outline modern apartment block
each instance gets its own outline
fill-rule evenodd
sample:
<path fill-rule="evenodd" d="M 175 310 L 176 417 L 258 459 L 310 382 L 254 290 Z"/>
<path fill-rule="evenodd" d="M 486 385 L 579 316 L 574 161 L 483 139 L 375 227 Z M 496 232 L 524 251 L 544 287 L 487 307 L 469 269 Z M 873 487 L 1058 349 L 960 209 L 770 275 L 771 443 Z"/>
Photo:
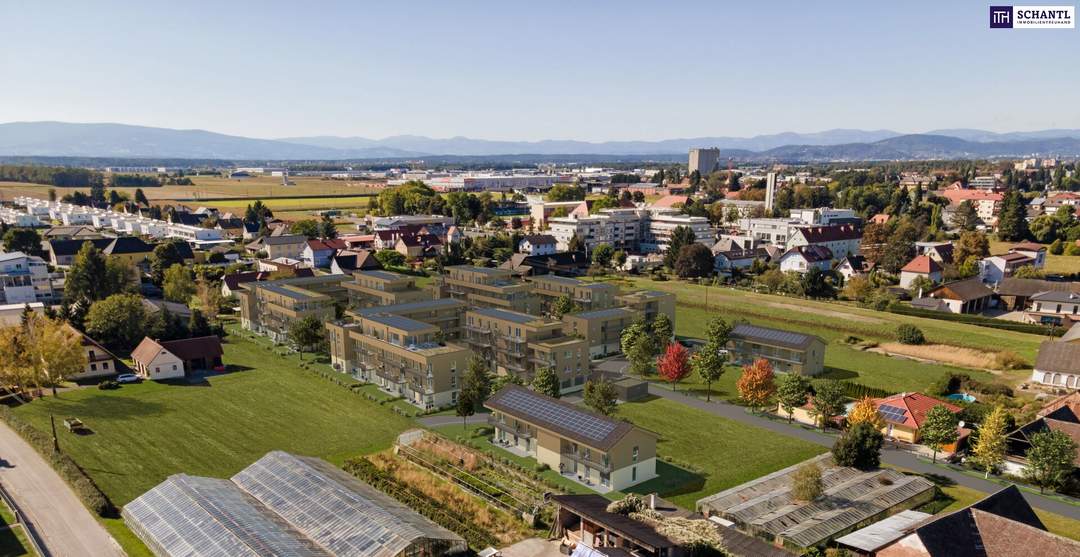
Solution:
<path fill-rule="evenodd" d="M 619 295 L 615 298 L 618 305 L 639 313 L 649 322 L 653 320 L 661 313 L 665 314 L 674 325 L 675 321 L 675 294 L 668 292 L 641 290 Z"/>
<path fill-rule="evenodd" d="M 601 244 L 606 243 L 617 249 L 638 251 L 642 240 L 642 212 L 634 209 L 606 209 L 595 215 L 580 216 L 575 214 L 548 219 L 548 224 L 551 235 L 555 237 L 558 249 L 566 251 L 572 238 L 578 237 L 589 251 Z"/>
<path fill-rule="evenodd" d="M 286 342 L 291 323 L 309 316 L 314 316 L 324 322 L 334 319 L 337 305 L 345 305 L 346 292 L 341 283 L 349 277 L 342 275 L 320 275 L 311 277 L 295 278 L 272 281 L 242 283 L 236 293 L 241 307 L 241 324 L 244 328 L 269 337 L 276 342 Z"/>
<path fill-rule="evenodd" d="M 384 311 L 373 311 L 359 313 L 353 323 L 330 322 L 326 325 L 331 351 L 331 361 L 335 368 L 377 385 L 383 390 L 402 397 L 420 408 L 429 409 L 450 406 L 456 403 L 462 375 L 473 352 L 463 345 L 441 341 L 441 326 Z"/>
<path fill-rule="evenodd" d="M 817 336 L 751 325 L 743 323 L 735 326 L 730 334 L 729 349 L 732 355 L 732 363 L 744 365 L 761 358 L 768 360 L 776 372 L 786 373 L 790 372 L 808 376 L 818 375 L 824 371 L 825 342 Z"/>
<path fill-rule="evenodd" d="M 527 382 L 531 381 L 538 369 L 552 368 L 559 376 L 562 392 L 581 390 L 589 375 L 589 348 L 586 340 L 565 333 L 566 325 L 562 322 L 513 311 L 493 308 L 467 310 L 464 338 L 471 349 L 491 364 L 493 371 L 499 375 L 514 375 Z"/>
<path fill-rule="evenodd" d="M 612 307 L 608 308 L 569 314 L 562 316 L 562 321 L 567 325 L 566 333 L 584 338 L 589 348 L 590 357 L 601 357 L 621 352 L 621 331 L 637 320 L 639 313 L 623 307 Z"/>
<path fill-rule="evenodd" d="M 359 319 L 366 315 L 378 313 L 387 313 L 412 319 L 437 326 L 442 332 L 443 339 L 449 340 L 461 338 L 461 330 L 467 306 L 463 301 L 447 298 L 441 298 L 415 302 L 367 308 L 353 311 L 346 311 L 346 315 L 354 319 Z"/>
<path fill-rule="evenodd" d="M 464 301 L 471 305 L 481 307 L 495 307 L 520 312 L 528 312 L 532 310 L 531 284 L 513 280 L 511 271 L 506 269 L 487 268 L 462 265 L 446 267 L 442 282 L 443 296 Z"/>
<path fill-rule="evenodd" d="M 649 211 L 649 216 L 643 226 L 643 234 L 640 249 L 647 252 L 666 252 L 670 244 L 672 235 L 677 228 L 682 227 L 688 228 L 694 233 L 696 241 L 711 247 L 715 241 L 715 231 L 707 218 L 687 215 L 667 209 Z"/>
<path fill-rule="evenodd" d="M 383 270 L 353 272 L 353 282 L 345 282 L 341 285 L 347 290 L 348 304 L 350 308 L 365 308 L 400 304 L 433 299 L 434 293 L 429 289 L 417 287 L 415 277 Z"/>
<path fill-rule="evenodd" d="M 0 253 L 0 304 L 22 304 L 38 302 L 50 304 L 57 300 L 52 285 L 54 276 L 48 269 L 46 262 L 40 257 L 27 255 L 22 252 L 16 252 Z"/>
<path fill-rule="evenodd" d="M 618 293 L 618 288 L 612 284 L 604 283 L 590 283 L 578 279 L 550 274 L 532 277 L 531 282 L 533 287 L 532 292 L 536 300 L 537 312 L 546 312 L 555 301 L 564 296 L 568 296 L 584 311 L 607 308 L 615 305 L 615 298 Z"/>
<path fill-rule="evenodd" d="M 574 404 L 542 395 L 524 387 L 508 384 L 487 400 L 484 405 L 493 411 L 489 422 L 495 429 L 494 442 L 531 457 L 564 475 L 602 492 L 621 490 L 656 477 L 656 449 L 657 435 L 626 422 L 594 413 Z"/>

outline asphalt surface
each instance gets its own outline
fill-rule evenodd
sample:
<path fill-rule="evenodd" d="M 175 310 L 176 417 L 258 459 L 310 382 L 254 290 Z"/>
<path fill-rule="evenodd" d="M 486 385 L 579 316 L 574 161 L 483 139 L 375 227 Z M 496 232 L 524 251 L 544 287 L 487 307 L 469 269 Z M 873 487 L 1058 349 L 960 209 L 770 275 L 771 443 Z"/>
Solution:
<path fill-rule="evenodd" d="M 41 536 L 47 552 L 54 557 L 79 556 L 124 556 L 122 549 L 82 503 L 66 483 L 39 454 L 16 433 L 5 424 L 0 423 L 0 458 L 4 459 L 0 467 L 0 480 Z"/>

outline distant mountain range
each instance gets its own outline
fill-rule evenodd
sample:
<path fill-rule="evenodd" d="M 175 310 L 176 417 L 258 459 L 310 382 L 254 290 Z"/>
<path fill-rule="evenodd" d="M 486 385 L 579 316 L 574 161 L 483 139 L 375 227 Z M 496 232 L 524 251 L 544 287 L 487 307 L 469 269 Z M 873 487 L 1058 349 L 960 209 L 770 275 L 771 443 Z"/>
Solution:
<path fill-rule="evenodd" d="M 377 139 L 327 136 L 256 139 L 198 130 L 182 130 L 108 123 L 86 124 L 55 122 L 19 122 L 0 124 L 0 157 L 100 157 L 104 158 L 257 160 L 394 160 L 452 156 L 477 158 L 513 155 L 573 156 L 575 161 L 590 155 L 601 161 L 606 158 L 685 155 L 691 147 L 720 147 L 723 157 L 746 161 L 822 162 L 827 161 L 902 160 L 1050 156 L 1080 156 L 1080 129 L 1064 129 L 1000 133 L 974 129 L 942 129 L 920 134 L 902 134 L 888 130 L 837 129 L 814 133 L 783 133 L 750 137 L 706 137 L 649 141 L 586 142 L 569 140 L 517 141 L 495 141 L 456 137 L 443 139 L 406 135 Z"/>

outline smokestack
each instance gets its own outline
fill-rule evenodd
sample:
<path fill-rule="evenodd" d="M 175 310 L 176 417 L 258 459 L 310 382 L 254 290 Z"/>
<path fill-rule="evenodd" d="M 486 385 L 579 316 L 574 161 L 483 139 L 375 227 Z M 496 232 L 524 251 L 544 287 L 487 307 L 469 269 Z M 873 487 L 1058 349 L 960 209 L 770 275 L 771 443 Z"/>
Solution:
<path fill-rule="evenodd" d="M 771 213 L 773 209 L 776 183 L 776 172 L 769 172 L 767 175 L 767 179 L 765 203 L 765 209 Z"/>

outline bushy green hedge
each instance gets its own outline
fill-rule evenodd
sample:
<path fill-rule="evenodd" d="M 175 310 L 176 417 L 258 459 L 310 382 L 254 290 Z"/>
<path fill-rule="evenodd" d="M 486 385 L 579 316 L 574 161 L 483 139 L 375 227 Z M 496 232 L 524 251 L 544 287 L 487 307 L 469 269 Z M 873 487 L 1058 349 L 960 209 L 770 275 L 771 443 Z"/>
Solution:
<path fill-rule="evenodd" d="M 51 436 L 37 429 L 16 415 L 6 406 L 0 406 L 0 418 L 34 448 L 70 486 L 89 509 L 100 516 L 107 517 L 116 516 L 116 509 L 104 494 L 69 455 L 55 452 Z"/>
<path fill-rule="evenodd" d="M 876 398 L 884 398 L 896 393 L 882 389 L 848 381 L 838 381 L 842 389 L 845 396 L 852 399 L 857 400 L 867 397 Z"/>
<path fill-rule="evenodd" d="M 920 309 L 908 305 L 894 304 L 887 308 L 888 312 L 904 315 L 956 322 L 1003 330 L 1041 335 L 1046 335 L 1048 331 L 1047 327 L 1033 324 L 1008 321 L 971 314 L 959 314 Z M 1065 328 L 1055 327 L 1049 332 L 1055 336 L 1060 336 L 1064 334 Z"/>
<path fill-rule="evenodd" d="M 926 339 L 922 330 L 915 326 L 907 323 L 903 323 L 898 326 L 896 330 L 896 338 L 900 343 L 908 345 L 921 345 L 925 343 Z"/>

